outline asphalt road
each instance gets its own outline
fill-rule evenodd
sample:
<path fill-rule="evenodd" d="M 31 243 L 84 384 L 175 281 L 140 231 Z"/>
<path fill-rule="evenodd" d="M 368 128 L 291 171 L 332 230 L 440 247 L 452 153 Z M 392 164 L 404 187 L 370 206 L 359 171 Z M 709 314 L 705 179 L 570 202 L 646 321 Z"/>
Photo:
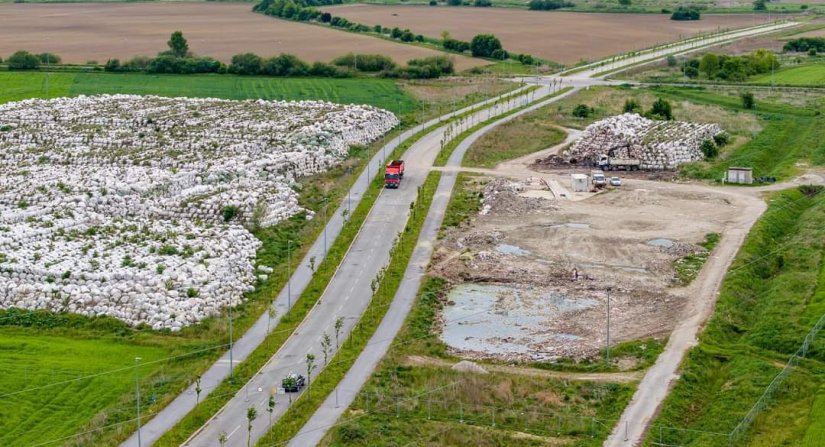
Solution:
<path fill-rule="evenodd" d="M 467 107 L 429 121 L 405 132 L 388 142 L 370 161 L 371 170 L 361 173 L 351 189 L 348 196 L 331 216 L 325 229 L 313 244 L 303 259 L 294 259 L 295 269 L 289 284 L 281 290 L 272 304 L 277 310 L 277 317 L 271 321 L 265 313 L 256 322 L 243 336 L 235 340 L 232 351 L 232 364 L 236 365 L 246 359 L 263 341 L 267 334 L 267 329 L 276 327 L 282 316 L 288 312 L 296 298 L 300 296 L 312 277 L 312 272 L 309 266 L 310 258 L 315 257 L 318 264 L 325 258 L 327 244 L 331 244 L 339 234 L 344 222 L 342 211 L 356 209 L 370 180 L 382 171 L 384 154 L 389 154 L 398 146 L 399 142 L 409 138 L 422 129 L 470 109 Z M 134 447 L 151 445 L 185 416 L 195 405 L 196 399 L 195 384 L 192 384 L 157 414 L 142 415 L 144 420 L 140 432 L 140 445 L 137 432 L 121 444 L 122 447 Z M 211 393 L 230 373 L 230 354 L 228 350 L 201 376 L 201 400 L 206 399 Z M 495 98 L 483 102 L 496 101 Z"/>
<path fill-rule="evenodd" d="M 197 433 L 184 444 L 190 446 L 213 446 L 222 432 L 228 435 L 227 447 L 246 445 L 248 435 L 255 441 L 263 436 L 268 429 L 269 414 L 266 410 L 270 394 L 279 388 L 282 378 L 291 372 L 307 375 L 305 359 L 308 353 L 314 354 L 318 365 L 312 376 L 323 370 L 324 357 L 321 348 L 321 342 L 324 332 L 334 338 L 334 323 L 341 316 L 344 320 L 344 325 L 340 332 L 340 340 L 345 339 L 370 301 L 372 293 L 370 284 L 389 260 L 389 251 L 393 241 L 405 226 L 411 203 L 416 200 L 418 187 L 422 185 L 439 150 L 447 126 L 441 126 L 418 141 L 405 154 L 407 165 L 406 172 L 400 188 L 382 191 L 349 250 L 319 301 L 292 335 L 254 378 L 235 396 Z M 293 393 L 289 395 L 278 395 L 272 417 L 273 422 L 287 411 L 291 399 L 295 399 L 302 393 Z M 246 428 L 246 415 L 248 407 L 255 407 L 260 415 L 249 434 Z M 385 163 L 381 159 L 371 161 L 372 173 L 380 172 Z M 334 344 L 327 357 L 332 357 L 336 351 Z M 466 119 L 468 127 L 474 119 Z M 480 118 L 484 111 L 475 113 Z M 335 218 L 340 218 L 340 209 Z M 365 176 L 359 183 L 367 181 Z M 505 107 L 498 107 L 503 112 Z"/>

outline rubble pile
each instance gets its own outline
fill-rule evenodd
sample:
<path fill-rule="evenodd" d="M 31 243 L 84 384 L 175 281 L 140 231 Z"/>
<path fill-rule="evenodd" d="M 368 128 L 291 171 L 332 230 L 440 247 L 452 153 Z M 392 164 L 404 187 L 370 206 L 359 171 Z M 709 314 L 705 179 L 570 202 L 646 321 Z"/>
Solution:
<path fill-rule="evenodd" d="M 301 212 L 295 187 L 296 178 L 322 172 L 344 160 L 351 145 L 370 143 L 399 123 L 390 112 L 367 106 L 333 104 L 324 102 L 238 101 L 123 95 L 104 95 L 46 100 L 30 100 L 0 105 L 0 308 L 44 309 L 73 312 L 89 316 L 108 315 L 134 325 L 145 323 L 154 328 L 176 330 L 216 314 L 222 306 L 238 303 L 257 280 L 265 279 L 272 270 L 262 265 L 256 270 L 253 263 L 260 243 L 243 225 L 270 226 Z"/>
<path fill-rule="evenodd" d="M 701 142 L 710 139 L 723 131 L 717 124 L 707 124 L 672 121 L 660 121 L 647 119 L 637 114 L 626 113 L 601 120 L 590 125 L 585 129 L 581 137 L 569 150 L 566 155 L 569 160 L 593 160 L 615 148 L 614 157 L 619 158 L 635 158 L 641 161 L 640 168 L 650 170 L 676 169 L 682 163 L 702 160 L 704 157 L 700 149 Z"/>

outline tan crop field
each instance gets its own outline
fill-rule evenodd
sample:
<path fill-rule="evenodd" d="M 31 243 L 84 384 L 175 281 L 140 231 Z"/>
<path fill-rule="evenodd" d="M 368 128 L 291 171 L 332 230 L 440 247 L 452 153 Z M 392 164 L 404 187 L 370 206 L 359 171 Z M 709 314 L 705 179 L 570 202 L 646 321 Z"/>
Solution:
<path fill-rule="evenodd" d="M 666 14 L 619 14 L 548 12 L 495 8 L 462 8 L 415 6 L 390 6 L 353 4 L 323 8 L 334 14 L 362 24 L 406 28 L 429 37 L 439 37 L 443 31 L 448 31 L 454 39 L 469 40 L 477 33 L 492 33 L 499 37 L 507 51 L 529 54 L 564 64 L 574 63 L 582 59 L 590 60 L 671 41 L 698 33 L 723 28 L 736 28 L 753 25 L 764 18 L 750 14 L 740 15 L 703 15 L 701 21 L 687 22 L 671 21 Z"/>
<path fill-rule="evenodd" d="M 308 61 L 329 61 L 350 51 L 386 54 L 402 64 L 410 59 L 440 54 L 436 51 L 321 27 L 281 20 L 253 13 L 251 4 L 205 3 L 51 4 L 0 4 L 0 56 L 5 57 L 20 49 L 36 52 L 52 52 L 61 56 L 64 62 L 79 63 L 95 60 L 102 63 L 111 58 L 127 59 L 136 56 L 153 56 L 166 49 L 166 43 L 172 31 L 181 30 L 189 41 L 190 49 L 198 55 L 211 56 L 227 63 L 235 53 L 252 52 L 264 56 L 273 56 L 283 52 L 292 53 Z M 467 57 L 454 56 L 457 70 L 466 69 L 487 62 Z"/>

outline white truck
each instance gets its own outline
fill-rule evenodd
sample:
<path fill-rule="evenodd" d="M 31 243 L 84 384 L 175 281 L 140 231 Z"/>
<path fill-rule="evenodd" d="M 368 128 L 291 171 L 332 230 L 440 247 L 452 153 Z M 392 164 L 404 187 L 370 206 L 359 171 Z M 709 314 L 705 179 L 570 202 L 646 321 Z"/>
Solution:
<path fill-rule="evenodd" d="M 626 170 L 630 171 L 635 170 L 639 170 L 641 162 L 639 159 L 629 158 L 618 158 L 607 155 L 600 155 L 596 163 L 596 166 L 603 170 L 611 171 L 612 170 Z"/>
<path fill-rule="evenodd" d="M 606 186 L 607 182 L 606 178 L 603 171 L 599 170 L 592 170 L 591 173 L 591 181 L 594 187 L 598 188 L 602 188 Z"/>

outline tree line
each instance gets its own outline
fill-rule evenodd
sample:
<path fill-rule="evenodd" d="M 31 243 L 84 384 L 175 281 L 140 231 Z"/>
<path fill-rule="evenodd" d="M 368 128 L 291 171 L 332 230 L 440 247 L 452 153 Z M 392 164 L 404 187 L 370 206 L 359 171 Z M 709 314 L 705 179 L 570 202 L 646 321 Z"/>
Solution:
<path fill-rule="evenodd" d="M 323 12 L 316 7 L 321 6 L 341 3 L 341 0 L 262 0 L 253 7 L 253 11 L 280 18 L 297 21 L 308 22 L 315 22 L 354 32 L 378 34 L 391 39 L 403 42 L 426 42 L 440 47 L 448 51 L 459 53 L 471 52 L 471 56 L 502 60 L 508 59 L 511 55 L 503 48 L 499 39 L 491 34 L 477 34 L 470 43 L 452 38 L 445 32 L 440 40 L 426 37 L 408 30 L 396 27 L 390 28 L 379 25 L 370 26 L 350 21 L 344 17 L 334 16 L 328 12 Z M 533 64 L 537 61 L 530 55 L 514 55 L 516 60 L 526 64 Z M 479 6 L 490 6 L 483 2 Z M 543 1 L 557 1 L 555 0 L 539 0 Z"/>
<path fill-rule="evenodd" d="M 764 49 L 760 49 L 752 53 L 741 56 L 732 56 L 723 54 L 707 53 L 699 58 L 690 58 L 682 64 L 682 71 L 686 77 L 693 79 L 702 76 L 711 80 L 721 80 L 737 82 L 745 81 L 749 76 L 766 73 L 780 67 L 780 61 L 774 53 Z"/>
<path fill-rule="evenodd" d="M 399 66 L 388 56 L 377 54 L 348 54 L 334 59 L 331 63 L 317 62 L 309 63 L 292 54 L 281 54 L 267 59 L 253 53 L 245 53 L 234 55 L 228 65 L 210 57 L 197 57 L 189 49 L 188 43 L 180 31 L 175 31 L 167 42 L 168 50 L 161 52 L 154 58 L 139 56 L 123 62 L 115 58 L 108 60 L 103 69 L 108 72 L 142 72 L 160 74 L 188 74 L 205 73 L 249 75 L 262 75 L 284 77 L 314 76 L 319 77 L 350 77 L 358 73 L 375 73 L 382 77 L 418 79 L 425 78 L 433 78 L 454 73 L 454 64 L 450 57 L 442 55 L 409 60 L 406 66 Z M 60 64 L 60 57 L 51 53 L 32 54 L 26 51 L 17 51 L 6 60 L 10 70 L 32 70 L 40 68 L 44 63 Z"/>
<path fill-rule="evenodd" d="M 783 47 L 783 51 L 796 52 L 808 52 L 815 55 L 816 53 L 825 52 L 825 38 L 821 37 L 802 37 L 787 41 Z"/>

